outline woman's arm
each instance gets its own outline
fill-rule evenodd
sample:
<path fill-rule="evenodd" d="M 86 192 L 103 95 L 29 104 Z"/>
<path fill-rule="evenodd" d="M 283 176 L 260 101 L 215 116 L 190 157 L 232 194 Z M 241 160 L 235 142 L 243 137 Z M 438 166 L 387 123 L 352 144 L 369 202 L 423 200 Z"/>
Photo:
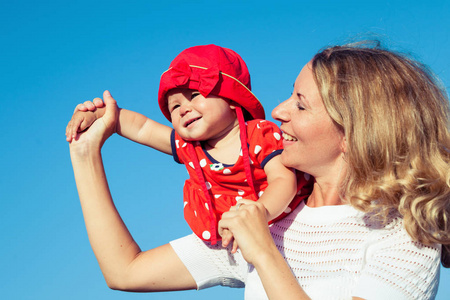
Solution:
<path fill-rule="evenodd" d="M 111 196 L 105 174 L 100 150 L 104 142 L 114 131 L 115 124 L 118 118 L 118 108 L 113 98 L 107 92 L 105 96 L 106 110 L 105 115 L 92 124 L 88 131 L 81 134 L 77 140 L 73 140 L 70 144 L 70 152 L 77 186 L 86 226 L 91 245 L 107 283 L 111 288 L 116 289 L 134 291 L 151 291 L 193 289 L 197 287 L 192 277 L 169 244 L 148 251 L 142 252 L 132 237 L 116 209 Z"/>
<path fill-rule="evenodd" d="M 242 200 L 238 203 L 243 203 L 237 211 L 234 206 L 229 212 L 224 213 L 219 224 L 219 232 L 226 228 L 231 231 L 246 261 L 253 264 L 259 275 L 262 283 L 269 299 L 281 299 L 285 300 L 290 299 L 309 299 L 295 278 L 286 262 L 274 243 L 267 224 L 266 208 L 261 203 L 248 200 Z"/>

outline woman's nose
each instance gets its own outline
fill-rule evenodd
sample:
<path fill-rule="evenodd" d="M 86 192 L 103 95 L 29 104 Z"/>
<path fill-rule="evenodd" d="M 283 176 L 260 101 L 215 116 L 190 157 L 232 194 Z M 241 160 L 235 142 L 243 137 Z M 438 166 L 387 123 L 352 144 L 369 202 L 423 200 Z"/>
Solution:
<path fill-rule="evenodd" d="M 287 108 L 289 99 L 281 103 L 273 109 L 272 114 L 272 118 L 278 121 L 284 122 L 288 121 L 289 117 L 289 112 Z"/>

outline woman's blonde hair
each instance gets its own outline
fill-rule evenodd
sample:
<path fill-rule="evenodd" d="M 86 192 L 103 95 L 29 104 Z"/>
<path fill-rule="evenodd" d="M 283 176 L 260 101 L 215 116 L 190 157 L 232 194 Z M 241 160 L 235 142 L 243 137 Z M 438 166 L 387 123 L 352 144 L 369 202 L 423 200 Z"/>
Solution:
<path fill-rule="evenodd" d="M 327 111 L 336 124 L 344 131 L 347 144 L 345 158 L 348 163 L 348 169 L 342 191 L 343 197 L 355 207 L 363 211 L 372 213 L 386 221 L 390 213 L 397 212 L 403 216 L 405 229 L 413 239 L 428 245 L 437 243 L 450 245 L 450 164 L 449 103 L 447 94 L 437 78 L 422 64 L 404 55 L 381 49 L 379 45 L 369 46 L 359 44 L 331 47 L 319 52 L 312 60 L 313 73 Z"/>

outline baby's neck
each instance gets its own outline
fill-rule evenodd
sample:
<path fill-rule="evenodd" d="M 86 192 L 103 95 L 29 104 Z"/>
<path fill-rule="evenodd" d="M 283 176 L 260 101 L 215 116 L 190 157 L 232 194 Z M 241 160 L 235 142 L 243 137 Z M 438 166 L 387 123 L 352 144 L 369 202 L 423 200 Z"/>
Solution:
<path fill-rule="evenodd" d="M 208 140 L 202 142 L 206 151 L 215 159 L 220 162 L 227 164 L 233 164 L 238 160 L 241 149 L 240 133 L 239 127 L 235 127 L 229 132 L 221 138 Z"/>

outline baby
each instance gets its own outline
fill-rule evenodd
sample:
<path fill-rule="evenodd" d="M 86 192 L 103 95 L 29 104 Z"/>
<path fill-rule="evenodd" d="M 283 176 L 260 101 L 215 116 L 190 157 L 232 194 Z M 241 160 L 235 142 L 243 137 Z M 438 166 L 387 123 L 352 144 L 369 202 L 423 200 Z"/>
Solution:
<path fill-rule="evenodd" d="M 267 210 L 267 221 L 272 222 L 285 216 L 310 194 L 313 180 L 308 174 L 298 174 L 282 165 L 279 156 L 282 151 L 282 143 L 280 130 L 274 123 L 264 120 L 265 116 L 264 109 L 256 97 L 251 91 L 250 76 L 246 64 L 238 54 L 232 50 L 214 45 L 192 47 L 184 50 L 172 61 L 168 70 L 163 73 L 161 77 L 158 98 L 159 105 L 166 118 L 172 123 L 173 129 L 135 112 L 121 109 L 116 132 L 127 138 L 173 156 L 175 161 L 186 165 L 190 177 L 184 184 L 184 216 L 191 229 L 202 240 L 215 244 L 220 238 L 216 228 L 222 214 L 237 204 L 240 199 L 248 199 L 261 202 Z M 69 143 L 80 132 L 85 130 L 104 113 L 104 102 L 97 98 L 90 102 L 78 105 L 72 118 L 67 127 L 66 136 Z M 230 231 L 224 231 L 222 245 L 226 246 L 233 240 Z M 237 246 L 234 242 L 232 252 L 236 252 Z M 112 96 L 106 91 L 104 98 Z"/>

